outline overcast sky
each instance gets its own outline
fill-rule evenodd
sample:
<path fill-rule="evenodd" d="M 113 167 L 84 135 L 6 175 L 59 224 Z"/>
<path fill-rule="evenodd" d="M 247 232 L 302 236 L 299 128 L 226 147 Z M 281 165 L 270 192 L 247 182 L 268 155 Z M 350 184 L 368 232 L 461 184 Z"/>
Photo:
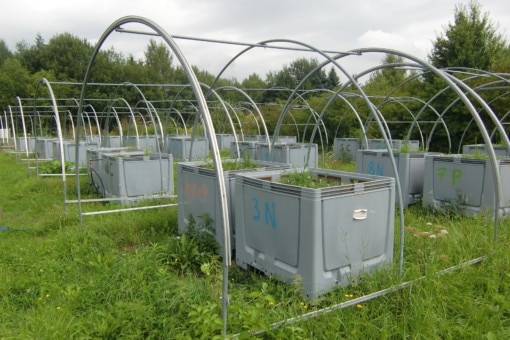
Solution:
<path fill-rule="evenodd" d="M 0 36 L 13 51 L 16 43 L 23 40 L 32 45 L 38 32 L 46 42 L 57 33 L 69 32 L 94 44 L 107 28 L 119 18 L 130 15 L 142 16 L 155 22 L 171 35 L 252 43 L 273 39 L 287 39 L 299 41 L 323 50 L 346 51 L 364 47 L 380 47 L 398 50 L 426 60 L 436 36 L 444 31 L 447 24 L 453 22 L 454 9 L 457 4 L 468 2 L 461 0 L 303 0 L 90 0 L 85 1 L 63 0 L 0 0 Z M 241 80 L 251 73 L 258 73 L 264 78 L 268 71 L 277 70 L 299 57 L 315 57 L 322 60 L 317 54 L 258 48 L 243 55 L 228 70 L 227 75 Z M 190 63 L 215 74 L 234 56 L 244 48 L 240 46 L 176 39 L 177 43 Z M 509 41 L 510 27 L 510 0 L 479 0 L 482 9 L 499 28 L 499 32 Z M 148 37 L 123 33 L 114 33 L 107 39 L 107 46 L 113 46 L 116 51 L 139 58 L 143 56 Z M 361 56 L 351 56 L 342 61 L 342 65 L 349 74 L 358 73 L 381 60 L 385 55 L 370 53 Z M 147 31 L 144 27 L 132 25 L 124 27 Z M 289 44 L 275 43 L 271 45 L 293 46 Z"/>

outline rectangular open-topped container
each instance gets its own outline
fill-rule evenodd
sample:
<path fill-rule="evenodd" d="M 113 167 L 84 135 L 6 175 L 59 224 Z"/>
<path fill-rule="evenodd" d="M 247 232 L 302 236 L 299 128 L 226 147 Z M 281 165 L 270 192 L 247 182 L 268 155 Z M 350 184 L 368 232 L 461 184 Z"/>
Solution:
<path fill-rule="evenodd" d="M 258 144 L 262 142 L 259 141 L 238 141 L 239 154 L 237 151 L 236 143 L 231 141 L 230 148 L 230 158 L 235 159 L 241 158 L 253 160 L 257 159 Z"/>
<path fill-rule="evenodd" d="M 358 138 L 335 138 L 334 140 L 333 149 L 335 157 L 342 160 L 351 161 L 355 161 L 357 156 L 357 152 L 361 147 L 361 140 Z"/>
<path fill-rule="evenodd" d="M 308 173 L 315 178 L 320 178 L 324 181 L 336 181 L 334 186 L 315 189 L 280 183 L 282 177 L 287 172 L 249 173 L 236 175 L 235 209 L 236 219 L 236 263 L 243 268 L 253 267 L 268 275 L 290 283 L 298 274 L 302 279 L 303 292 L 310 298 L 314 298 L 338 285 L 347 286 L 355 276 L 393 261 L 395 180 L 391 178 L 322 169 L 313 169 Z"/>
<path fill-rule="evenodd" d="M 474 155 L 479 154 L 486 155 L 488 158 L 488 152 L 485 144 L 470 144 L 468 145 L 463 145 L 462 153 L 465 154 L 470 155 Z M 510 154 L 507 148 L 503 145 L 493 145 L 493 148 L 497 157 L 500 158 L 510 158 Z"/>
<path fill-rule="evenodd" d="M 162 154 L 142 155 L 135 153 L 103 153 L 101 157 L 101 169 L 100 173 L 103 177 L 99 179 L 103 189 L 104 197 L 109 198 L 118 198 L 118 202 L 122 204 L 130 204 L 134 203 L 136 199 L 141 199 L 162 196 L 173 195 L 174 191 L 173 178 L 173 158 L 171 154 Z"/>
<path fill-rule="evenodd" d="M 35 137 L 26 137 L 17 137 L 16 139 L 17 147 L 17 151 L 32 152 L 34 152 L 35 146 Z"/>
<path fill-rule="evenodd" d="M 418 151 L 420 145 L 418 140 L 410 140 L 392 139 L 390 142 L 393 150 L 400 150 L 405 147 L 408 151 Z M 362 140 L 362 144 L 364 149 L 388 149 L 384 139 L 367 139 L 367 145 L 364 145 L 366 140 Z"/>
<path fill-rule="evenodd" d="M 52 159 L 53 157 L 53 146 L 52 142 L 57 140 L 56 138 L 38 137 L 37 136 L 35 143 L 35 153 L 37 158 L 40 159 Z"/>
<path fill-rule="evenodd" d="M 122 147 L 123 145 L 122 137 L 118 135 L 108 135 L 106 136 L 102 136 L 101 139 L 101 147 L 114 148 Z"/>
<path fill-rule="evenodd" d="M 423 203 L 424 207 L 431 207 L 438 209 L 453 208 L 457 211 L 466 215 L 472 216 L 485 210 L 493 211 L 495 204 L 495 185 L 491 161 L 487 159 L 478 159 L 461 155 L 446 155 L 442 156 L 425 156 L 425 169 Z M 508 216 L 510 212 L 510 159 L 497 160 L 496 166 L 500 169 L 502 199 L 497 208 L 499 216 Z"/>
<path fill-rule="evenodd" d="M 258 160 L 269 161 L 274 162 L 288 164 L 294 167 L 299 168 L 307 167 L 314 168 L 318 166 L 318 147 L 316 143 L 308 144 L 310 143 L 280 144 L 275 144 L 271 156 L 269 152 L 269 147 L 267 143 L 260 143 L 257 145 L 256 158 Z"/>
<path fill-rule="evenodd" d="M 216 139 L 218 144 L 218 148 L 221 149 L 230 149 L 230 143 L 235 142 L 235 135 L 233 134 L 216 134 Z"/>
<path fill-rule="evenodd" d="M 150 152 L 155 153 L 162 151 L 160 142 L 162 137 L 154 135 L 142 135 L 138 136 L 138 146 L 137 143 L 137 137 L 132 135 L 123 136 L 123 144 L 127 147 L 131 147 Z"/>
<path fill-rule="evenodd" d="M 102 163 L 104 153 L 110 156 L 116 155 L 122 157 L 134 157 L 132 156 L 142 157 L 144 154 L 144 152 L 139 150 L 132 150 L 127 147 L 101 147 L 96 149 L 86 149 L 86 155 L 87 171 L 88 175 L 89 183 L 94 189 L 98 193 L 104 196 L 104 185 L 102 182 L 105 175 L 105 168 Z"/>
<path fill-rule="evenodd" d="M 166 149 L 168 153 L 172 154 L 175 159 L 184 160 L 197 160 L 207 158 L 209 154 L 209 140 L 204 137 L 198 137 L 192 138 L 192 136 L 182 135 L 167 135 L 166 138 Z"/>
<path fill-rule="evenodd" d="M 211 223 L 210 227 L 214 230 L 216 239 L 223 250 L 223 225 L 220 223 L 222 214 L 218 187 L 218 183 L 215 170 L 208 166 L 212 163 L 203 161 L 197 161 L 193 162 L 181 162 L 177 164 L 178 208 L 178 224 L 179 232 L 184 232 L 190 223 L 190 215 L 197 223 L 206 215 L 210 219 Z M 235 186 L 235 175 L 240 173 L 265 171 L 271 169 L 288 169 L 289 165 L 257 161 L 251 162 L 247 168 L 243 168 L 244 161 L 237 162 L 234 160 L 223 160 L 224 178 L 226 189 L 232 239 L 231 244 L 234 249 L 234 243 L 233 234 L 235 223 L 235 216 L 234 212 L 235 202 L 234 198 Z M 234 168 L 232 164 L 238 164 Z"/>
<path fill-rule="evenodd" d="M 427 153 L 402 153 L 394 152 L 393 155 L 396 165 L 402 191 L 403 206 L 406 207 L 410 204 L 417 202 L 423 196 L 423 190 L 425 155 Z M 358 150 L 356 161 L 356 172 L 361 173 L 382 176 L 396 177 L 392 164 L 389 152 L 382 150 Z M 398 195 L 396 195 L 396 202 L 398 202 Z"/>
<path fill-rule="evenodd" d="M 64 161 L 74 163 L 76 155 L 76 142 L 68 140 L 63 140 L 62 143 L 64 154 Z M 98 143 L 94 143 L 90 142 L 80 141 L 79 144 L 79 167 L 87 167 L 86 156 L 86 149 L 96 149 L 99 147 Z M 60 144 L 60 140 L 52 141 L 53 152 L 52 153 L 53 159 L 61 161 Z"/>

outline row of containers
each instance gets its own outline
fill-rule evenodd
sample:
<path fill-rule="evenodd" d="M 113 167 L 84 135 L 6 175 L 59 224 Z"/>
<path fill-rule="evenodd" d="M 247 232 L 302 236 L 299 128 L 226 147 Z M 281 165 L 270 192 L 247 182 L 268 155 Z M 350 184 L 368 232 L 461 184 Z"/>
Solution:
<path fill-rule="evenodd" d="M 440 209 L 452 204 L 469 216 L 494 207 L 495 190 L 490 161 L 484 156 L 485 148 L 482 144 L 464 146 L 465 155 L 449 155 L 419 151 L 419 144 L 404 152 L 396 147 L 393 155 L 401 185 L 403 202 L 399 202 L 396 194 L 395 175 L 389 153 L 386 149 L 358 149 L 355 154 L 356 172 L 348 172 L 317 168 L 317 145 L 297 143 L 292 137 L 280 138 L 270 154 L 266 137 L 236 143 L 220 134 L 217 139 L 221 149 L 230 149 L 231 159 L 223 161 L 224 175 L 231 225 L 231 250 L 239 267 L 256 269 L 265 274 L 290 283 L 300 276 L 304 295 L 313 299 L 339 285 L 344 286 L 360 275 L 393 262 L 395 208 L 397 204 L 407 205 L 422 201 L 424 206 Z M 175 173 L 178 202 L 178 229 L 183 234 L 193 220 L 199 222 L 205 218 L 219 244 L 223 248 L 223 228 L 220 222 L 222 216 L 216 174 L 206 156 L 183 162 L 189 152 L 191 137 L 176 139 L 188 142 L 178 146 L 182 154 L 154 153 L 122 147 L 108 147 L 88 148 L 85 152 L 90 183 L 103 197 L 116 198 L 122 204 L 132 204 L 133 200 L 158 195 L 174 195 L 174 159 L 178 160 Z M 510 161 L 506 149 L 498 151 L 503 196 L 497 211 L 503 216 L 510 214 Z M 199 138 L 193 141 L 193 149 L 208 151 L 208 143 Z M 299 183 L 319 183 L 321 187 L 306 187 Z M 288 182 L 296 173 L 301 175 L 299 182 Z M 250 168 L 243 168 L 244 163 L 249 163 Z"/>
<path fill-rule="evenodd" d="M 328 182 L 330 186 L 311 188 L 287 182 L 286 178 L 303 169 L 295 169 L 289 164 L 259 162 L 257 169 L 224 171 L 232 226 L 232 250 L 240 268 L 252 268 L 290 283 L 299 274 L 304 292 L 310 299 L 316 297 L 339 285 L 347 285 L 359 275 L 391 263 L 393 259 L 395 205 L 399 204 L 395 189 L 395 175 L 389 153 L 386 149 L 359 150 L 356 154 L 356 173 L 314 168 L 304 171 L 302 182 Z M 424 206 L 443 209 L 452 203 L 467 215 L 473 215 L 494 207 L 495 191 L 490 160 L 476 154 L 485 152 L 484 145 L 470 145 L 465 147 L 466 154 L 448 155 L 418 151 L 418 145 L 415 150 L 404 153 L 396 149 L 393 155 L 398 173 L 405 206 L 422 201 Z M 206 214 L 221 245 L 222 227 L 216 223 L 221 217 L 215 173 L 202 162 L 178 163 L 179 231 L 185 231 L 192 217 L 195 222 Z M 503 216 L 510 215 L 510 161 L 502 153 L 497 165 L 501 172 L 503 196 L 497 211 Z"/>
<path fill-rule="evenodd" d="M 399 202 L 405 207 L 411 204 L 421 201 L 424 207 L 431 207 L 437 209 L 446 209 L 455 208 L 459 212 L 471 216 L 486 211 L 494 209 L 496 193 L 495 183 L 492 168 L 492 164 L 488 156 L 488 152 L 484 144 L 463 145 L 462 154 L 447 154 L 419 151 L 419 141 L 392 140 L 391 145 L 401 187 L 403 202 Z M 395 177 L 395 173 L 385 141 L 376 139 L 366 142 L 374 148 L 364 149 L 361 140 L 350 138 L 337 138 L 334 144 L 335 156 L 345 159 L 347 152 L 356 165 L 356 172 L 385 176 Z M 506 216 L 510 214 L 510 152 L 504 145 L 492 145 L 498 161 L 496 165 L 500 173 L 502 198 L 496 208 L 500 216 Z"/>
<path fill-rule="evenodd" d="M 268 275 L 291 283 L 298 274 L 302 279 L 303 293 L 310 298 L 316 297 L 339 285 L 348 285 L 353 277 L 392 262 L 394 237 L 394 211 L 395 179 L 387 177 L 322 169 L 317 168 L 317 144 L 296 143 L 294 138 L 278 138 L 270 157 L 266 138 L 248 141 L 223 143 L 222 149 L 229 149 L 233 158 L 223 160 L 224 177 L 231 224 L 231 251 L 239 268 L 256 269 Z M 94 187 L 105 197 L 117 197 L 121 203 L 130 204 L 133 198 L 149 197 L 163 193 L 173 194 L 173 154 L 147 154 L 143 151 L 120 148 L 86 149 L 89 178 Z M 207 220 L 223 255 L 223 228 L 220 222 L 222 214 L 217 177 L 211 161 L 203 160 L 178 161 L 176 165 L 176 177 L 178 204 L 178 229 L 183 234 L 193 221 Z M 326 184 L 319 188 L 304 187 L 293 183 L 286 183 L 284 179 L 297 175 L 303 176 L 305 181 Z M 303 169 L 309 163 L 314 165 Z"/>

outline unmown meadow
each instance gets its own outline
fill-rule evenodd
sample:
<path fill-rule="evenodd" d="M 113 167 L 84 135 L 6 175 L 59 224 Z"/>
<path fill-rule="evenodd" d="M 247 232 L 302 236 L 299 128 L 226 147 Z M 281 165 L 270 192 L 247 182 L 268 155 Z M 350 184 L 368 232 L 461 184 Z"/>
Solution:
<path fill-rule="evenodd" d="M 199 234 L 179 235 L 177 231 L 177 207 L 84 217 L 80 226 L 76 205 L 64 207 L 61 178 L 55 177 L 38 177 L 28 172 L 26 164 L 7 152 L 0 152 L 0 250 L 0 339 L 205 339 L 222 338 L 221 295 L 222 287 L 222 261 L 214 250 L 214 245 Z M 418 205 L 407 209 L 405 215 L 405 260 L 402 276 L 398 274 L 399 219 L 397 213 L 395 229 L 395 267 L 354 279 L 352 285 L 339 288 L 311 302 L 300 294 L 300 277 L 292 285 L 232 266 L 229 272 L 229 319 L 227 331 L 230 337 L 276 339 L 393 339 L 470 338 L 501 339 L 510 338 L 510 220 L 501 220 L 496 244 L 493 239 L 493 223 L 489 213 L 473 218 L 460 217 L 453 211 L 442 213 L 425 211 Z M 355 299 L 406 282 L 412 282 L 367 302 Z M 285 322 L 278 327 L 272 327 L 275 323 L 315 312 L 321 315 L 294 322 Z M 479 263 L 446 272 L 441 271 L 484 256 Z M 354 300 L 351 306 L 324 313 L 324 309 Z M 86 208 L 98 210 L 117 206 L 95 202 Z M 69 196 L 75 194 L 74 179 L 68 178 Z M 325 167 L 346 167 L 330 159 Z M 87 179 L 83 177 L 82 191 L 87 195 Z M 249 331 L 265 331 L 255 335 Z"/>

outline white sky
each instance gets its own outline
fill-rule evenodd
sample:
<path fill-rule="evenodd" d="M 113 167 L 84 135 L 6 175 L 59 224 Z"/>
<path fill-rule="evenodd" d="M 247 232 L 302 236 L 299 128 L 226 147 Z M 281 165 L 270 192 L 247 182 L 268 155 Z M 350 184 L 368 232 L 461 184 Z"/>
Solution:
<path fill-rule="evenodd" d="M 346 51 L 363 47 L 380 47 L 398 50 L 425 60 L 437 35 L 443 33 L 448 23 L 452 23 L 455 5 L 461 3 L 467 4 L 467 0 L 317 0 L 312 1 L 296 0 L 91 0 L 84 1 L 62 0 L 0 0 L 0 36 L 13 51 L 16 43 L 23 40 L 32 45 L 38 32 L 46 42 L 57 33 L 69 32 L 94 44 L 103 33 L 115 20 L 128 15 L 142 16 L 155 22 L 171 35 L 254 43 L 271 39 L 287 39 L 299 41 L 324 50 Z M 242 80 L 251 73 L 258 73 L 264 79 L 267 72 L 277 70 L 299 57 L 315 57 L 321 61 L 320 55 L 268 49 L 258 49 L 245 54 L 229 67 L 226 75 Z M 190 63 L 215 74 L 244 47 L 176 39 L 177 43 Z M 499 31 L 510 42 L 510 0 L 479 0 L 483 11 L 488 13 L 492 22 L 498 25 Z M 107 39 L 107 47 L 112 46 L 119 52 L 141 58 L 149 37 L 137 35 L 114 33 Z M 351 56 L 340 62 L 349 74 L 358 73 L 381 60 L 385 55 L 371 53 L 361 56 Z M 132 25 L 126 28 L 149 30 L 139 26 Z"/>

